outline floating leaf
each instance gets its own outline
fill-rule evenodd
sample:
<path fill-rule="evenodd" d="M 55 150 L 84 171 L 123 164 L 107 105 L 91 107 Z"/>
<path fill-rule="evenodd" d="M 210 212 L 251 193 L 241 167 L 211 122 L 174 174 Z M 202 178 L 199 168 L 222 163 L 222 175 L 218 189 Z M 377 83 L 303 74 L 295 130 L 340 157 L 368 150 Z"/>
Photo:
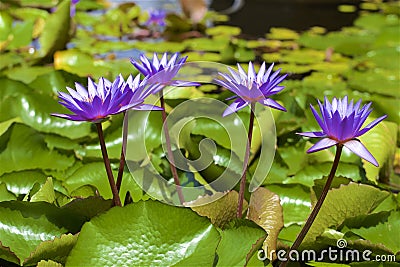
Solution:
<path fill-rule="evenodd" d="M 261 227 L 266 231 L 268 235 L 263 245 L 263 250 L 267 253 L 268 257 L 272 254 L 271 251 L 276 251 L 277 247 L 277 241 L 280 230 L 283 228 L 283 211 L 282 207 L 280 203 L 280 199 L 278 195 L 263 187 L 259 187 L 252 193 L 250 198 L 249 207 L 247 218 L 253 221 Z M 274 260 L 274 258 L 269 260 Z"/>
<path fill-rule="evenodd" d="M 111 208 L 112 204 L 112 201 L 97 197 L 91 197 L 84 199 L 76 199 L 72 201 L 60 208 L 48 203 L 44 202 L 9 201 L 5 202 L 0 202 L 0 208 L 8 208 L 20 212 L 24 217 L 37 218 L 42 216 L 46 216 L 47 220 L 59 227 L 68 229 L 69 232 L 74 233 L 79 232 L 83 224 L 95 216 Z"/>
<path fill-rule="evenodd" d="M 28 84 L 34 80 L 39 76 L 53 71 L 53 68 L 48 66 L 38 66 L 36 67 L 18 67 L 4 72 L 7 76 L 9 79 L 20 81 L 26 84 Z"/>
<path fill-rule="evenodd" d="M 200 215 L 208 217 L 211 221 L 212 224 L 223 229 L 225 225 L 231 221 L 236 218 L 237 207 L 238 199 L 238 191 L 230 191 L 222 197 L 215 201 L 208 203 L 207 199 L 211 199 L 211 197 L 205 196 L 193 202 L 197 204 L 200 201 L 205 201 L 206 205 L 194 206 L 190 208 Z M 244 200 L 243 208 L 244 212 L 247 208 L 248 204 L 246 200 Z"/>
<path fill-rule="evenodd" d="M 286 40 L 294 40 L 299 38 L 299 34 L 293 30 L 285 28 L 281 28 L 273 27 L 270 29 L 270 33 L 268 33 L 266 37 L 269 39 Z"/>
<path fill-rule="evenodd" d="M 264 240 L 267 234 L 260 228 L 256 225 L 244 220 L 232 222 L 226 230 L 220 231 L 221 239 L 216 252 L 218 256 L 218 262 L 216 266 L 246 266 L 248 261 L 255 251 L 254 245 L 258 247 L 262 244 L 260 241 Z"/>
<path fill-rule="evenodd" d="M 39 38 L 40 48 L 38 51 L 38 57 L 51 57 L 55 51 L 64 49 L 69 39 L 70 14 L 70 10 L 71 0 L 66 0 L 61 2 L 57 7 L 56 11 L 48 16 L 44 28 L 40 37 Z"/>
<path fill-rule="evenodd" d="M 74 122 L 68 120 L 52 117 L 49 113 L 63 113 L 67 110 L 57 103 L 56 99 L 48 95 L 44 95 L 36 93 L 28 86 L 22 83 L 8 79 L 0 78 L 0 82 L 2 85 L 2 90 L 0 90 L 0 121 L 3 121 L 18 117 L 26 124 L 40 131 L 55 133 L 72 138 L 77 138 L 85 136 L 90 132 L 90 124 L 86 123 Z"/>
<path fill-rule="evenodd" d="M 356 229 L 351 229 L 352 232 L 360 236 L 365 239 L 370 241 L 375 244 L 382 244 L 386 247 L 391 250 L 393 254 L 395 254 L 400 251 L 400 244 L 398 238 L 398 234 L 400 231 L 400 212 L 393 211 L 388 218 L 386 222 L 377 225 L 373 227 L 364 228 Z"/>
<path fill-rule="evenodd" d="M 309 187 L 313 185 L 315 179 L 318 179 L 329 174 L 332 164 L 331 162 L 324 162 L 326 163 L 310 164 L 301 170 L 292 177 L 287 178 L 283 181 L 284 183 L 293 184 L 299 183 Z M 350 178 L 354 181 L 360 180 L 360 169 L 358 165 L 352 164 L 340 163 L 336 172 L 336 176 L 341 176 L 345 177 Z"/>
<path fill-rule="evenodd" d="M 7 247 L 3 246 L 1 240 L 0 243 L 0 259 L 17 264 L 21 263 L 20 262 L 19 258 L 15 255 L 15 253 L 11 251 L 9 247 Z"/>
<path fill-rule="evenodd" d="M 400 95 L 400 91 L 398 90 L 398 86 L 400 79 L 396 73 L 399 71 L 383 71 L 378 69 L 364 72 L 353 72 L 348 76 L 352 78 L 349 82 L 349 86 L 350 86 L 357 90 L 371 93 L 375 93 L 398 98 Z"/>
<path fill-rule="evenodd" d="M 390 166 L 395 154 L 395 150 L 397 139 L 397 135 L 398 127 L 395 123 L 387 121 L 383 121 L 376 126 L 371 130 L 362 136 L 359 137 L 361 141 L 377 160 L 381 168 L 386 165 Z M 388 177 L 379 177 L 379 173 L 380 169 L 367 162 L 363 160 L 364 167 L 368 180 L 375 182 L 379 179 L 388 179 Z M 369 117 L 365 123 L 370 123 L 373 119 Z"/>
<path fill-rule="evenodd" d="M 39 244 L 39 245 L 24 262 L 24 265 L 30 265 L 38 263 L 42 259 L 52 260 L 60 263 L 64 264 L 68 255 L 77 241 L 78 235 L 67 234 L 63 234 L 58 239 L 58 237 L 53 240 L 49 241 L 45 241 Z"/>
<path fill-rule="evenodd" d="M 43 241 L 52 240 L 57 237 L 66 232 L 65 229 L 59 228 L 50 222 L 43 216 L 36 219 L 23 217 L 19 211 L 11 210 L 7 208 L 0 207 L 0 217 L 2 228 L 0 228 L 0 232 L 3 246 L 9 247 L 19 259 L 21 263 L 27 258 L 28 258 L 31 252 L 35 250 L 38 245 Z"/>
<path fill-rule="evenodd" d="M 76 245 L 67 259 L 66 266 L 87 265 L 151 265 L 158 264 L 166 266 L 174 265 L 178 266 L 197 265 L 195 266 L 212 265 L 214 260 L 214 253 L 219 241 L 219 234 L 206 218 L 199 217 L 190 209 L 174 207 L 151 200 L 128 205 L 122 208 L 116 207 L 85 224 L 81 231 Z M 116 220 L 119 226 L 115 227 Z"/>
<path fill-rule="evenodd" d="M 33 25 L 33 21 L 31 21 L 27 20 L 27 21 L 20 22 L 16 22 L 12 29 L 11 35 L 12 35 L 10 43 L 7 45 L 7 49 L 16 49 L 21 48 L 30 44 L 32 40 Z"/>
<path fill-rule="evenodd" d="M 112 197 L 112 193 L 109 185 L 105 168 L 103 162 L 93 162 L 84 165 L 76 170 L 73 174 L 66 179 L 63 184 L 68 191 L 71 192 L 82 186 L 87 185 L 92 185 L 96 187 L 99 191 L 100 195 L 107 199 Z M 116 172 L 113 176 L 115 177 Z"/>
<path fill-rule="evenodd" d="M 343 185 L 338 188 L 335 188 L 329 191 L 321 209 L 303 242 L 303 246 L 307 247 L 314 243 L 317 237 L 321 235 L 327 228 L 338 227 L 343 223 L 345 219 L 357 216 L 368 214 L 374 210 L 384 199 L 388 197 L 389 193 L 367 185 L 352 183 L 347 185 Z"/>
<path fill-rule="evenodd" d="M 0 160 L 2 163 L 0 167 L 0 175 L 9 172 L 16 171 L 39 168 L 46 169 L 58 169 L 62 170 L 72 166 L 74 160 L 72 157 L 63 155 L 54 150 L 48 150 L 45 145 L 42 134 L 41 135 L 30 127 L 20 124 L 16 124 L 9 129 L 10 133 L 10 138 L 5 149 L 0 154 Z"/>
<path fill-rule="evenodd" d="M 239 27 L 223 25 L 219 25 L 214 27 L 208 28 L 206 30 L 206 34 L 215 36 L 226 35 L 233 36 L 238 35 L 241 33 L 241 29 Z"/>
<path fill-rule="evenodd" d="M 37 192 L 32 196 L 31 197 L 30 201 L 33 202 L 37 202 L 41 201 L 50 203 L 54 203 L 55 201 L 55 195 L 54 188 L 52 180 L 52 178 L 47 178 L 46 182 L 42 185 L 38 192 Z"/>
<path fill-rule="evenodd" d="M 0 183 L 0 201 L 3 201 L 16 200 L 16 196 L 7 190 L 7 185 L 1 182 Z"/>
<path fill-rule="evenodd" d="M 1 176 L 0 181 L 6 184 L 9 191 L 17 195 L 24 194 L 28 194 L 32 187 L 35 183 L 44 184 L 46 180 L 47 176 L 40 172 L 31 170 L 24 171 L 14 171 L 10 173 L 4 174 Z"/>

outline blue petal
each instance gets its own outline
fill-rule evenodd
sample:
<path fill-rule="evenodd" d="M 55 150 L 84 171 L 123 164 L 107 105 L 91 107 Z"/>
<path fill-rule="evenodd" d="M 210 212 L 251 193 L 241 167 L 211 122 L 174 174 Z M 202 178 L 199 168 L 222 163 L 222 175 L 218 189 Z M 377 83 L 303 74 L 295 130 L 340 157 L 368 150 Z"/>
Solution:
<path fill-rule="evenodd" d="M 224 112 L 222 116 L 224 117 L 233 113 L 234 113 L 239 110 L 242 109 L 248 105 L 249 103 L 246 102 L 241 99 L 237 99 L 239 100 L 234 101 Z"/>
<path fill-rule="evenodd" d="M 268 106 L 272 108 L 279 109 L 277 110 L 286 111 L 284 112 L 288 111 L 281 105 L 274 100 L 270 98 L 266 98 L 268 99 L 264 99 L 259 101 L 258 102 L 266 106 Z"/>
<path fill-rule="evenodd" d="M 313 138 L 315 137 L 319 138 L 323 137 L 327 137 L 327 135 L 323 132 L 304 132 L 302 133 L 295 133 L 302 136 L 304 136 Z"/>
<path fill-rule="evenodd" d="M 333 146 L 337 144 L 338 142 L 335 140 L 329 138 L 325 138 L 319 141 L 315 144 L 309 149 L 308 148 L 307 153 L 311 153 L 319 151 Z"/>
<path fill-rule="evenodd" d="M 52 116 L 58 117 L 60 118 L 67 119 L 75 121 L 86 121 L 87 119 L 81 116 L 74 114 L 65 114 L 51 113 Z"/>
<path fill-rule="evenodd" d="M 388 116 L 386 115 L 385 115 L 381 117 L 377 119 L 376 119 L 372 122 L 370 123 L 364 128 L 357 133 L 355 137 L 358 137 L 364 134 L 374 127 L 380 122 L 386 118 Z"/>
<path fill-rule="evenodd" d="M 322 120 L 318 113 L 312 105 L 310 105 L 311 110 L 314 116 L 322 130 L 326 133 L 328 132 L 325 122 Z"/>
<path fill-rule="evenodd" d="M 364 159 L 377 167 L 379 167 L 379 165 L 375 158 L 372 155 L 360 141 L 356 140 L 351 140 L 343 144 L 346 147 L 354 153 Z"/>

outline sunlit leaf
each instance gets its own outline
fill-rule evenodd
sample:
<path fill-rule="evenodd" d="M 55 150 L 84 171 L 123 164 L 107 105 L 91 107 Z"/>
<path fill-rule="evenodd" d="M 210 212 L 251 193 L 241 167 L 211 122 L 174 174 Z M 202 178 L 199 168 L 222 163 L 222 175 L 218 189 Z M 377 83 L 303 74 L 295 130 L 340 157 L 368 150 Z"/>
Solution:
<path fill-rule="evenodd" d="M 262 187 L 257 188 L 251 195 L 249 205 L 249 210 L 247 215 L 248 219 L 252 220 L 266 231 L 268 235 L 266 239 L 263 244 L 263 248 L 266 253 L 266 255 L 270 256 L 272 251 L 276 251 L 277 247 L 277 241 L 280 230 L 282 229 L 284 225 L 283 210 L 281 205 L 279 196 L 267 189 Z M 273 258 L 269 260 L 276 260 Z"/>
<path fill-rule="evenodd" d="M 70 13 L 70 8 L 71 0 L 66 0 L 61 2 L 57 7 L 56 11 L 48 16 L 45 26 L 41 35 L 39 38 L 40 48 L 38 51 L 38 57 L 49 57 L 53 55 L 56 50 L 62 50 L 65 46 L 69 39 Z"/>
<path fill-rule="evenodd" d="M 315 220 L 304 240 L 302 246 L 308 247 L 315 242 L 315 239 L 323 233 L 327 229 L 332 227 L 337 228 L 343 223 L 345 219 L 365 214 L 368 214 L 374 210 L 378 204 L 388 197 L 389 193 L 367 185 L 352 183 L 340 186 L 339 188 L 335 188 L 329 191 L 320 211 Z"/>
<path fill-rule="evenodd" d="M 38 168 L 49 169 L 65 169 L 72 165 L 74 161 L 72 157 L 63 155 L 56 151 L 47 149 L 44 142 L 43 136 L 31 128 L 21 124 L 16 124 L 8 130 L 11 131 L 10 138 L 5 149 L 0 154 L 0 160 L 2 163 L 0 167 L 0 175 L 8 172 Z"/>
<path fill-rule="evenodd" d="M 21 118 L 21 121 L 37 130 L 45 132 L 51 132 L 72 138 L 77 138 L 85 136 L 90 132 L 90 124 L 85 122 L 81 123 L 74 122 L 67 120 L 54 117 L 49 114 L 54 113 L 63 113 L 68 111 L 57 103 L 55 98 L 49 96 L 36 93 L 30 88 L 23 83 L 7 79 L 0 79 L 0 83 L 2 84 L 2 88 L 0 91 L 0 121 L 8 120 L 17 117 Z"/>
<path fill-rule="evenodd" d="M 0 208 L 0 219 L 3 226 L 0 230 L 3 246 L 8 246 L 16 255 L 19 259 L 21 263 L 27 258 L 28 258 L 31 252 L 35 250 L 38 245 L 43 241 L 48 240 L 52 240 L 57 237 L 66 232 L 65 229 L 59 228 L 50 222 L 43 216 L 35 219 L 23 217 L 20 212 L 1 207 Z"/>
<path fill-rule="evenodd" d="M 265 238 L 267 234 L 260 228 L 255 225 L 249 224 L 251 223 L 247 221 L 242 220 L 232 222 L 227 229 L 220 231 L 221 236 L 221 240 L 217 248 L 216 252 L 218 256 L 218 262 L 216 266 L 246 266 L 247 261 L 252 255 L 255 252 L 253 247 L 259 248 L 262 242 Z"/>
<path fill-rule="evenodd" d="M 375 182 L 379 179 L 384 180 L 389 178 L 385 177 L 379 174 L 381 168 L 384 168 L 390 169 L 394 156 L 397 139 L 398 125 L 392 122 L 387 121 L 383 121 L 376 126 L 371 130 L 362 136 L 360 136 L 360 140 L 367 148 L 372 154 L 378 162 L 380 166 L 380 169 L 367 162 L 363 159 L 363 165 L 366 172 L 366 176 L 370 181 Z M 368 118 L 366 123 L 370 123 L 372 120 L 372 118 Z"/>
<path fill-rule="evenodd" d="M 225 225 L 231 221 L 236 218 L 237 207 L 238 199 L 238 191 L 230 191 L 225 195 L 217 200 L 209 203 L 205 205 L 195 206 L 190 208 L 200 215 L 208 217 L 211 221 L 211 223 L 223 229 Z M 207 203 L 207 199 L 212 199 L 206 196 L 195 201 L 190 204 L 197 203 L 204 201 Z M 248 203 L 244 199 L 243 210 L 247 210 Z"/>
<path fill-rule="evenodd" d="M 67 257 L 73 247 L 76 243 L 78 235 L 64 234 L 58 237 L 53 240 L 49 241 L 45 241 L 39 244 L 39 246 L 32 253 L 29 258 L 25 259 L 24 264 L 29 265 L 38 263 L 42 259 L 52 260 L 58 263 L 65 263 Z"/>
<path fill-rule="evenodd" d="M 219 234 L 206 218 L 199 217 L 196 213 L 188 209 L 175 207 L 153 201 L 146 201 L 128 205 L 122 208 L 116 207 L 85 224 L 81 231 L 76 245 L 67 259 L 66 266 L 87 265 L 152 265 L 156 263 L 163 265 L 188 266 L 188 264 L 200 266 L 205 265 L 212 265 L 214 258 L 214 253 L 219 241 Z M 119 226 L 115 227 L 116 220 Z"/>
<path fill-rule="evenodd" d="M 7 185 L 1 182 L 0 181 L 0 201 L 3 201 L 16 200 L 16 196 L 7 190 Z M 0 180 L 1 181 L 1 178 Z"/>

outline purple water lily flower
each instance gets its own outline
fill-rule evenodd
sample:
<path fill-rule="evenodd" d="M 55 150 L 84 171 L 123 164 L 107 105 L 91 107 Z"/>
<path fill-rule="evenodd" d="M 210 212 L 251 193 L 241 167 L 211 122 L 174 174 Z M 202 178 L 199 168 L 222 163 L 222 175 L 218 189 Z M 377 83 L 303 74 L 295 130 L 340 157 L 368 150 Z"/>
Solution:
<path fill-rule="evenodd" d="M 257 75 L 252 62 L 249 62 L 248 72 L 247 74 L 239 64 L 237 64 L 239 71 L 236 71 L 228 67 L 230 74 L 223 73 L 219 73 L 223 79 L 215 79 L 215 82 L 233 92 L 236 95 L 226 100 L 237 99 L 224 111 L 223 116 L 226 116 L 235 112 L 243 108 L 252 103 L 258 102 L 266 106 L 280 110 L 285 111 L 287 110 L 274 100 L 269 97 L 283 90 L 284 86 L 279 85 L 287 76 L 287 74 L 279 76 L 281 68 L 272 74 L 273 64 L 266 70 L 266 64 L 263 62 Z"/>
<path fill-rule="evenodd" d="M 140 62 L 135 61 L 132 57 L 130 60 L 131 62 L 139 71 L 141 73 L 149 79 L 149 83 L 157 83 L 161 85 L 168 86 L 198 86 L 198 83 L 186 81 L 172 80 L 176 75 L 186 61 L 187 57 L 180 58 L 179 53 L 174 53 L 168 60 L 168 53 L 164 53 L 159 60 L 155 52 L 151 61 L 143 54 L 140 55 Z M 158 87 L 159 91 L 164 87 Z"/>
<path fill-rule="evenodd" d="M 157 85 L 152 85 L 148 86 L 146 77 L 142 82 L 139 74 L 135 78 L 129 76 L 126 83 L 121 75 L 120 75 L 112 82 L 104 78 L 100 78 L 98 84 L 94 83 L 92 79 L 88 77 L 88 85 L 87 89 L 79 83 L 75 83 L 76 90 L 67 87 L 69 94 L 63 92 L 59 92 L 59 103 L 69 109 L 74 114 L 61 114 L 55 113 L 50 115 L 76 121 L 88 121 L 96 123 L 101 121 L 112 115 L 120 113 L 129 109 L 146 110 L 160 110 L 161 108 L 151 105 L 144 104 L 144 100 L 148 95 L 152 94 L 154 90 L 158 90 Z"/>
<path fill-rule="evenodd" d="M 332 103 L 325 97 L 323 105 L 318 99 L 318 103 L 321 114 L 321 117 L 312 105 L 310 106 L 314 116 L 322 130 L 321 132 L 313 132 L 297 133 L 300 135 L 308 137 L 314 137 L 323 138 L 310 148 L 306 153 L 310 153 L 322 150 L 333 146 L 337 144 L 342 144 L 354 153 L 369 162 L 378 167 L 379 165 L 377 161 L 361 142 L 357 138 L 367 132 L 388 116 L 386 114 L 370 123 L 362 129 L 360 129 L 373 109 L 370 109 L 371 103 L 369 103 L 360 108 L 361 104 L 361 98 L 355 105 L 352 100 L 348 104 L 348 97 L 346 96 L 342 99 L 333 98 Z"/>
<path fill-rule="evenodd" d="M 157 9 L 159 10 L 150 10 L 149 13 L 149 18 L 145 23 L 146 26 L 151 26 L 153 25 L 162 27 L 166 26 L 166 20 L 165 22 L 166 16 L 166 11 L 161 9 Z"/>

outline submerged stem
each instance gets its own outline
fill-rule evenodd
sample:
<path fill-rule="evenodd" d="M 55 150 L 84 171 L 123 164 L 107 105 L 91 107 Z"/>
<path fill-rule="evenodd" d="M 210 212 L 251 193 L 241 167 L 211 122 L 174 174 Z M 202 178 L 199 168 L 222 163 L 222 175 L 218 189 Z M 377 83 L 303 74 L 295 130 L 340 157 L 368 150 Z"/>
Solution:
<path fill-rule="evenodd" d="M 246 147 L 245 156 L 244 160 L 242 178 L 241 176 L 239 195 L 237 213 L 237 218 L 241 218 L 242 216 L 243 204 L 244 200 L 244 196 L 246 181 L 246 176 L 250 154 L 251 143 L 252 139 L 254 120 L 255 115 L 254 113 L 255 103 L 251 103 L 251 107 L 249 124 L 248 137 L 248 141 Z"/>
<path fill-rule="evenodd" d="M 171 146 L 171 142 L 169 133 L 168 128 L 167 121 L 166 123 L 167 115 L 165 109 L 165 103 L 163 95 L 163 91 L 161 89 L 160 94 L 160 105 L 162 109 L 162 114 L 163 130 L 164 132 L 167 149 L 168 160 L 173 177 L 180 203 L 182 204 L 185 202 L 183 194 L 178 175 L 177 170 L 175 166 L 175 162 Z"/>
<path fill-rule="evenodd" d="M 314 208 L 308 218 L 304 226 L 291 247 L 289 251 L 297 250 L 303 240 L 308 232 L 320 210 L 325 199 L 327 195 L 336 172 L 339 162 L 343 146 L 341 143 L 336 145 L 337 148 L 333 164 L 327 180 L 325 185 L 317 202 Z M 281 262 L 280 267 L 285 267 L 289 263 L 289 259 L 288 261 Z"/>
<path fill-rule="evenodd" d="M 122 145 L 120 159 L 118 174 L 116 184 L 116 186 L 119 193 L 120 189 L 122 182 L 122 178 L 125 165 L 125 157 L 127 140 L 128 126 L 128 116 L 126 112 L 126 111 L 122 113 L 124 117 L 123 124 L 122 143 Z"/>
<path fill-rule="evenodd" d="M 107 175 L 111 189 L 113 196 L 114 205 L 117 206 L 121 206 L 121 203 L 116 185 L 114 179 L 111 168 L 110 163 L 108 156 L 104 139 L 104 136 L 101 123 L 95 123 L 96 125 L 97 130 L 99 138 L 101 148 L 103 159 L 105 166 Z"/>

